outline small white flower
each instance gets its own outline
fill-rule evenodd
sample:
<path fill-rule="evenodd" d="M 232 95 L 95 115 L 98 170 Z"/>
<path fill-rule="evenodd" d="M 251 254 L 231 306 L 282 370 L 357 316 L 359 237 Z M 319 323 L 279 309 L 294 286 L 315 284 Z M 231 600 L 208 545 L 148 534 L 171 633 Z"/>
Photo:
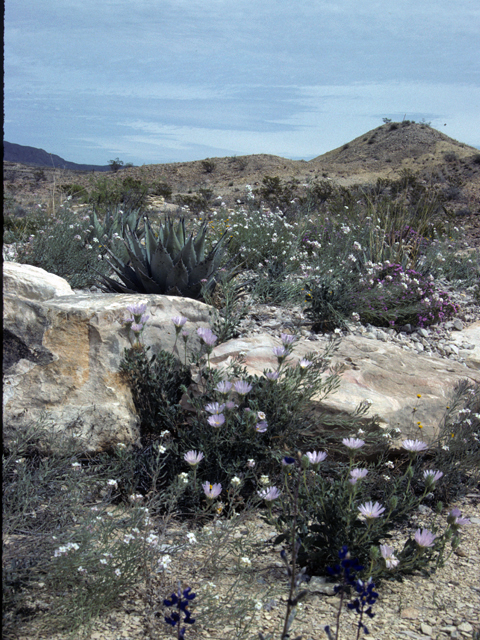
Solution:
<path fill-rule="evenodd" d="M 197 541 L 195 534 L 193 532 L 189 532 L 186 536 L 189 543 L 191 544 L 195 544 Z"/>
<path fill-rule="evenodd" d="M 110 479 L 109 479 L 106 484 L 109 486 L 116 488 L 118 487 L 118 484 L 116 480 Z"/>
<path fill-rule="evenodd" d="M 114 573 L 118 576 L 116 577 L 120 577 L 121 573 L 121 570 L 117 568 L 118 569 L 115 569 Z"/>
<path fill-rule="evenodd" d="M 245 567 L 250 567 L 252 564 L 251 559 L 245 556 L 240 558 L 240 564 Z"/>
<path fill-rule="evenodd" d="M 241 479 L 239 477 L 235 476 L 234 476 L 231 481 L 231 483 L 234 487 L 238 487 L 241 483 Z"/>
<path fill-rule="evenodd" d="M 188 473 L 184 472 L 178 475 L 178 477 L 181 482 L 185 484 L 188 484 L 189 480 L 189 476 Z"/>
<path fill-rule="evenodd" d="M 263 485 L 268 485 L 270 484 L 270 480 L 268 475 L 262 475 L 260 478 L 260 483 Z"/>

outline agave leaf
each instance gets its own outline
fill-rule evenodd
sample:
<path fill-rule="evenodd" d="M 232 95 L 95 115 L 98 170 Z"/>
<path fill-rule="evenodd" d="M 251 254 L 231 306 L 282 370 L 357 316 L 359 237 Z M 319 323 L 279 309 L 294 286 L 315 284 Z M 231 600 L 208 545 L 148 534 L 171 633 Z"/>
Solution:
<path fill-rule="evenodd" d="M 139 280 L 143 289 L 142 293 L 157 294 L 161 294 L 163 291 L 159 284 L 153 280 L 145 267 L 142 262 L 137 259 L 132 253 L 131 256 L 131 261 L 135 274 Z"/>
<path fill-rule="evenodd" d="M 168 222 L 169 227 L 168 230 L 168 234 L 165 239 L 164 246 L 167 251 L 175 262 L 177 261 L 177 257 L 184 245 L 181 242 L 181 232 L 177 238 L 177 234 L 173 227 L 173 223 L 170 219 Z M 177 229 L 177 231 L 180 227 L 180 224 Z"/>
<path fill-rule="evenodd" d="M 145 248 L 141 245 L 139 240 L 136 234 L 132 231 L 127 224 L 125 235 L 127 247 L 130 257 L 133 255 L 143 264 L 145 269 L 148 269 L 146 257 L 145 252 Z"/>
<path fill-rule="evenodd" d="M 207 227 L 207 222 L 205 221 L 196 238 L 194 242 L 194 246 L 198 262 L 202 262 L 205 257 L 205 243 Z"/>
<path fill-rule="evenodd" d="M 174 269 L 174 264 L 172 259 L 160 242 L 153 256 L 150 265 L 150 272 L 152 277 L 159 285 L 165 292 L 167 288 L 167 279 L 168 273 Z"/>
<path fill-rule="evenodd" d="M 189 271 L 196 265 L 197 259 L 194 247 L 193 238 L 191 234 L 186 243 L 180 253 L 179 258 L 185 265 Z"/>
<path fill-rule="evenodd" d="M 189 281 L 191 285 L 195 285 L 205 279 L 208 279 L 211 274 L 211 261 L 207 258 L 202 262 L 198 264 L 191 270 L 190 275 Z"/>
<path fill-rule="evenodd" d="M 147 262 L 151 264 L 154 255 L 157 247 L 157 241 L 154 234 L 153 230 L 148 219 L 149 218 L 145 218 L 145 248 L 146 252 Z"/>
<path fill-rule="evenodd" d="M 179 260 L 175 265 L 173 269 L 169 271 L 167 277 L 166 282 L 167 290 L 173 287 L 177 287 L 182 293 L 187 287 L 189 282 L 189 274 L 183 262 L 184 261 Z"/>

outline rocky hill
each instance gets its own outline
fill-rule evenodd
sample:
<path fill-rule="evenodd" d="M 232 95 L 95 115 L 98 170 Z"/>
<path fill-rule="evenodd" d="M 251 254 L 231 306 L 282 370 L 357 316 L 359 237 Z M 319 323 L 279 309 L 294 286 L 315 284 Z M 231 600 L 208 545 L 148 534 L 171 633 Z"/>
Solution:
<path fill-rule="evenodd" d="M 4 157 L 4 161 L 51 168 L 57 168 L 74 170 L 79 171 L 110 171 L 110 165 L 101 166 L 95 165 L 79 164 L 67 161 L 57 155 L 49 153 L 42 149 L 12 143 L 5 141 L 3 143 Z"/>

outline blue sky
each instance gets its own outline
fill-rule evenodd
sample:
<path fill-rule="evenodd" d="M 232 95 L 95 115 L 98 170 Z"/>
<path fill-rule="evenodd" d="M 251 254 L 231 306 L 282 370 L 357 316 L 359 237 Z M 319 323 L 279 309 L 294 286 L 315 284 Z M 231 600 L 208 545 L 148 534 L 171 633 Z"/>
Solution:
<path fill-rule="evenodd" d="M 105 164 L 116 156 L 135 165 L 194 160 L 209 157 L 267 153 L 295 159 L 309 159 L 343 144 L 382 124 L 383 117 L 431 122 L 432 126 L 462 142 L 480 148 L 480 3 L 476 0 L 336 0 L 57 0 L 5 0 L 5 139 L 14 143 L 38 147 L 77 163 Z"/>

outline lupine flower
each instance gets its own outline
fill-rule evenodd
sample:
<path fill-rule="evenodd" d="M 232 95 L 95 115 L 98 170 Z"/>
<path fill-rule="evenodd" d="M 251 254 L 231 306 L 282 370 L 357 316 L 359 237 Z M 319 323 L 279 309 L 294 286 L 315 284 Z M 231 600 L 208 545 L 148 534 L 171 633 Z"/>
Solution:
<path fill-rule="evenodd" d="M 211 416 L 210 416 L 207 421 L 211 426 L 215 427 L 219 427 L 225 423 L 225 416 L 222 414 L 215 414 Z"/>
<path fill-rule="evenodd" d="M 198 452 L 193 450 L 189 450 L 184 456 L 184 459 L 189 465 L 194 466 L 198 465 L 204 457 L 204 455 L 202 452 Z"/>
<path fill-rule="evenodd" d="M 218 402 L 214 402 L 206 405 L 205 408 L 206 411 L 211 414 L 218 414 L 222 412 L 225 407 L 225 404 L 219 404 Z"/>
<path fill-rule="evenodd" d="M 263 421 L 261 421 L 256 424 L 255 429 L 257 432 L 262 433 L 266 432 L 267 430 L 268 425 L 267 422 Z"/>
<path fill-rule="evenodd" d="M 266 501 L 270 502 L 276 500 L 281 494 L 281 492 L 276 488 L 278 487 L 270 487 L 261 490 L 257 492 L 259 496 L 260 497 Z"/>
<path fill-rule="evenodd" d="M 387 569 L 393 569 L 399 564 L 399 560 L 395 556 L 393 547 L 386 545 L 380 545 L 381 554 L 385 562 Z"/>
<path fill-rule="evenodd" d="M 241 380 L 234 383 L 234 387 L 236 391 L 239 395 L 245 395 L 252 389 L 252 385 L 248 384 L 248 382 Z"/>
<path fill-rule="evenodd" d="M 458 508 L 454 508 L 450 513 L 447 518 L 447 522 L 455 527 L 458 527 L 464 525 L 468 525 L 472 522 L 467 518 L 461 517 L 461 512 Z"/>
<path fill-rule="evenodd" d="M 423 548 L 432 547 L 437 536 L 428 530 L 426 529 L 418 529 L 414 535 L 415 541 L 419 547 Z"/>
<path fill-rule="evenodd" d="M 182 591 L 179 589 L 177 594 L 173 593 L 170 598 L 163 601 L 163 604 L 168 607 L 176 607 L 177 611 L 172 611 L 171 616 L 165 616 L 165 622 L 173 627 L 179 625 L 178 636 L 179 639 L 184 639 L 186 628 L 184 627 L 180 630 L 181 618 L 181 614 L 183 611 L 185 618 L 184 616 L 183 623 L 192 624 L 196 621 L 191 616 L 191 614 L 188 608 L 189 602 L 195 598 L 196 594 L 191 592 L 191 588 L 187 588 Z"/>
<path fill-rule="evenodd" d="M 385 508 L 381 506 L 381 504 L 377 502 L 373 503 L 370 501 L 364 504 L 359 506 L 358 509 L 363 516 L 368 520 L 377 518 L 381 516 L 385 510 Z"/>
<path fill-rule="evenodd" d="M 228 381 L 220 381 L 215 388 L 215 390 L 224 395 L 228 394 L 229 392 L 232 388 L 232 384 Z"/>
<path fill-rule="evenodd" d="M 423 476 L 424 476 L 425 484 L 429 485 L 433 484 L 439 480 L 444 474 L 440 471 L 436 471 L 428 470 L 429 471 L 424 471 Z"/>
<path fill-rule="evenodd" d="M 419 452 L 424 451 L 428 449 L 428 445 L 423 441 L 407 439 L 403 441 L 402 446 L 404 449 L 410 452 Z"/>
<path fill-rule="evenodd" d="M 211 484 L 207 482 L 202 485 L 202 487 L 207 498 L 212 500 L 219 496 L 222 490 L 222 484 L 218 483 L 211 485 Z"/>
<path fill-rule="evenodd" d="M 346 438 L 342 440 L 342 442 L 347 448 L 354 450 L 358 449 L 364 446 L 366 442 L 362 440 L 357 438 Z"/>
<path fill-rule="evenodd" d="M 295 458 L 288 456 L 287 456 L 282 459 L 282 465 L 285 466 L 289 466 L 295 463 Z"/>
<path fill-rule="evenodd" d="M 307 452 L 305 453 L 311 465 L 317 465 L 321 462 L 325 460 L 327 456 L 327 452 L 318 451 L 320 452 L 314 451 L 312 452 Z"/>

